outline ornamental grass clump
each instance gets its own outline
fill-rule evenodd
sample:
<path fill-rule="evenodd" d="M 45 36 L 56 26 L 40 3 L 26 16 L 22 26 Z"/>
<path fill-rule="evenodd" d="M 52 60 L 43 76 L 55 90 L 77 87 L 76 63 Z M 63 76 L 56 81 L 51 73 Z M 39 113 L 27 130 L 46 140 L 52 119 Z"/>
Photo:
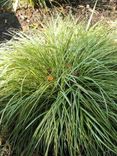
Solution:
<path fill-rule="evenodd" d="M 105 29 L 105 27 L 98 25 L 92 26 L 87 32 L 83 25 L 78 24 L 74 20 L 57 18 L 57 19 L 50 22 L 41 31 L 28 35 L 20 33 L 9 42 L 0 45 L 0 96 L 0 124 L 8 130 L 9 134 L 8 141 L 17 156 L 32 156 L 34 152 L 44 156 L 52 155 L 57 156 L 76 156 L 81 155 L 85 156 L 104 155 L 117 155 L 117 46 L 112 37 L 111 31 Z"/>

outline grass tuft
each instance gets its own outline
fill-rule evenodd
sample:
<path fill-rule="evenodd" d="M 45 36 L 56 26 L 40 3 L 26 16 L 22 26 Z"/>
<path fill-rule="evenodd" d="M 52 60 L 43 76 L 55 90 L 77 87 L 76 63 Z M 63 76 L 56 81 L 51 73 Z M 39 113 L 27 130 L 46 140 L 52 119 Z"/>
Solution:
<path fill-rule="evenodd" d="M 43 31 L 37 32 L 29 35 L 18 33 L 14 39 L 5 44 L 0 44 L 0 69 L 1 73 L 0 78 L 0 124 L 7 128 L 10 134 L 8 140 L 15 152 L 17 156 L 23 155 L 28 156 L 32 156 L 34 152 L 36 152 L 48 156 L 50 152 L 56 156 L 73 156 L 84 155 L 88 156 L 99 155 L 117 155 L 117 46 L 113 40 L 110 30 L 105 30 L 105 27 L 98 25 L 93 26 L 86 31 L 86 27 L 76 23 L 74 20 L 67 19 L 63 20 L 60 17 L 48 23 L 43 29 Z"/>

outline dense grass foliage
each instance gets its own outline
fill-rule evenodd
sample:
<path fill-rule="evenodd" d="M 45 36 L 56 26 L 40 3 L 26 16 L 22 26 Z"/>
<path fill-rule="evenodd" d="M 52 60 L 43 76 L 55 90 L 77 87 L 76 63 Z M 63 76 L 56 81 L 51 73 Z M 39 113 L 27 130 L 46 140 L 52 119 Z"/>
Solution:
<path fill-rule="evenodd" d="M 17 156 L 28 156 L 32 156 L 34 152 L 40 153 L 45 156 L 53 153 L 56 156 L 73 156 L 84 155 L 88 156 L 113 155 L 117 155 L 117 45 L 113 40 L 109 31 L 99 25 L 91 27 L 87 32 L 83 26 L 79 25 L 73 20 L 62 20 L 60 17 L 45 26 L 42 31 L 31 34 L 33 35 L 17 34 L 13 40 L 1 45 L 0 50 L 0 102 L 0 124 L 4 126 L 9 132 L 9 136 L 8 140 L 15 152 Z"/>

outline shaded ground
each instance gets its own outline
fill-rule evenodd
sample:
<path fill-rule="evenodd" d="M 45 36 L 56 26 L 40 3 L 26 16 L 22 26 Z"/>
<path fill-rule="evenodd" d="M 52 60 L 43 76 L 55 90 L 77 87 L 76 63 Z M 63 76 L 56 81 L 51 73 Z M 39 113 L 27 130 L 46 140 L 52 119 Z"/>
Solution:
<path fill-rule="evenodd" d="M 21 27 L 21 26 L 15 14 L 13 13 L 7 13 L 3 12 L 5 13 L 0 13 L 0 42 L 4 40 L 9 40 L 11 37 L 12 36 L 8 34 L 8 30 L 9 31 L 12 29 L 20 29 Z"/>

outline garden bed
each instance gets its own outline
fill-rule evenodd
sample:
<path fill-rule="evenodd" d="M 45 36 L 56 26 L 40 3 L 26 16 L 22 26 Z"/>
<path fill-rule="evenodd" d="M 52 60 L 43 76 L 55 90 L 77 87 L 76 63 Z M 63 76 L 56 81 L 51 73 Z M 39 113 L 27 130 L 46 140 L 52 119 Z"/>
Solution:
<path fill-rule="evenodd" d="M 12 37 L 8 35 L 6 35 L 7 31 L 11 30 L 12 29 L 19 29 L 24 31 L 28 31 L 30 29 L 37 29 L 41 27 L 43 27 L 43 25 L 48 18 L 52 15 L 54 15 L 58 13 L 62 15 L 64 17 L 70 13 L 75 16 L 76 20 L 77 18 L 79 22 L 82 21 L 83 21 L 87 22 L 92 13 L 93 5 L 90 1 L 85 1 L 84 3 L 75 5 L 73 6 L 65 4 L 62 5 L 57 7 L 51 8 L 40 8 L 34 9 L 33 7 L 29 7 L 23 6 L 17 9 L 16 13 L 11 13 L 7 11 L 3 10 L 0 11 L 0 40 L 9 39 Z M 104 3 L 102 4 L 97 6 L 95 11 L 93 17 L 92 23 L 96 23 L 98 21 L 102 21 L 107 23 L 111 25 L 112 24 L 114 24 L 114 26 L 117 19 L 117 8 L 116 3 Z"/>

